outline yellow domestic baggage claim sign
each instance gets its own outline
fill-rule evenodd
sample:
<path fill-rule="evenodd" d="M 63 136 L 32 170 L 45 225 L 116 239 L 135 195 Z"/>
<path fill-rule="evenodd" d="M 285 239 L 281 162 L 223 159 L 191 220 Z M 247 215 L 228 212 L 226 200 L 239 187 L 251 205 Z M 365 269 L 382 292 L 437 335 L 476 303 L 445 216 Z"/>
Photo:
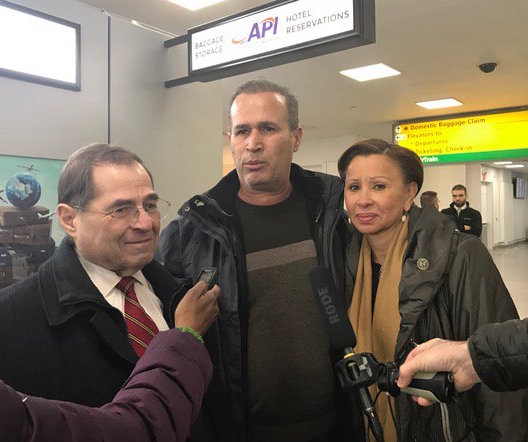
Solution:
<path fill-rule="evenodd" d="M 439 119 L 415 120 L 402 121 L 393 125 L 393 138 L 396 143 L 414 151 L 420 156 L 424 164 L 433 163 L 446 163 L 528 157 L 528 107 L 518 107 L 467 114 L 459 114 Z"/>

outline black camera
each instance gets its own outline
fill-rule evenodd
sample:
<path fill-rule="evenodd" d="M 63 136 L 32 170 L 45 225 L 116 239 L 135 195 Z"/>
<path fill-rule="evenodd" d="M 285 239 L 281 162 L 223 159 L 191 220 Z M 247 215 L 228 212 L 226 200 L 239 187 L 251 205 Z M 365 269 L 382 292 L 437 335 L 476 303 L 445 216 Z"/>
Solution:
<path fill-rule="evenodd" d="M 483 63 L 479 65 L 479 68 L 481 72 L 486 73 L 490 73 L 494 71 L 498 64 L 499 63 L 493 62 L 486 62 L 488 63 Z"/>

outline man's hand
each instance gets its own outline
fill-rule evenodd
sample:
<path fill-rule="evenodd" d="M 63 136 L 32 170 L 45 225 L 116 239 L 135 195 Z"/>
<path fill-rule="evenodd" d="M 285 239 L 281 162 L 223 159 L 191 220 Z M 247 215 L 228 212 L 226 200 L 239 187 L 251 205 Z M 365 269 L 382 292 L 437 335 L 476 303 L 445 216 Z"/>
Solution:
<path fill-rule="evenodd" d="M 471 230 L 471 226 L 469 225 L 464 225 L 465 232 L 466 231 L 467 231 Z"/>
<path fill-rule="evenodd" d="M 175 313 L 175 327 L 188 327 L 193 329 L 201 335 L 203 335 L 214 321 L 219 311 L 217 301 L 220 292 L 220 288 L 216 284 L 211 290 L 207 291 L 207 284 L 201 281 L 189 290 L 177 306 Z"/>
<path fill-rule="evenodd" d="M 431 372 L 446 371 L 452 373 L 455 385 L 456 391 L 465 391 L 471 388 L 476 383 L 481 382 L 474 369 L 472 361 L 469 352 L 467 341 L 461 341 L 455 342 L 435 338 L 420 345 L 410 352 L 405 362 L 399 369 L 398 387 L 404 388 L 411 382 L 413 374 L 419 371 Z M 423 398 L 418 398 L 414 397 L 414 400 L 422 406 L 427 406 L 433 403 Z"/>

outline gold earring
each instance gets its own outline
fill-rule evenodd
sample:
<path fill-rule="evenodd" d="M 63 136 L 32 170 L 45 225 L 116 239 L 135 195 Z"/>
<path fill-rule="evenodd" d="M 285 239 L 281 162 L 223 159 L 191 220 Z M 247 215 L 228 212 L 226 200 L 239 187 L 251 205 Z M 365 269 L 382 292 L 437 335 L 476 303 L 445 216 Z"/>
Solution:
<path fill-rule="evenodd" d="M 403 213 L 401 218 L 401 222 L 404 223 L 405 223 L 405 222 L 407 218 L 408 211 L 403 210 Z"/>

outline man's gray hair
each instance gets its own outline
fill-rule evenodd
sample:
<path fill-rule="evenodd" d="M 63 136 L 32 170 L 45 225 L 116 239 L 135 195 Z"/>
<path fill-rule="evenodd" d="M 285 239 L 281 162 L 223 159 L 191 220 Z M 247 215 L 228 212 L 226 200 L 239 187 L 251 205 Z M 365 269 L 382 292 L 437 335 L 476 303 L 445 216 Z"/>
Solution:
<path fill-rule="evenodd" d="M 138 156 L 132 152 L 122 147 L 105 144 L 92 144 L 81 148 L 74 152 L 68 159 L 66 163 L 63 167 L 60 175 L 57 188 L 58 196 L 58 203 L 62 203 L 83 208 L 95 197 L 95 187 L 93 181 L 93 167 L 106 164 L 123 165 L 130 165 L 134 163 L 140 164 L 148 174 L 153 183 L 152 175 Z"/>
<path fill-rule="evenodd" d="M 231 110 L 233 103 L 238 96 L 244 94 L 255 94 L 268 92 L 277 94 L 285 98 L 286 108 L 288 115 L 288 120 L 290 131 L 293 131 L 298 128 L 299 124 L 298 111 L 298 99 L 290 92 L 288 88 L 266 80 L 251 80 L 238 87 L 233 94 L 230 101 L 229 112 L 229 127 L 231 128 L 232 124 L 231 115 Z"/>

